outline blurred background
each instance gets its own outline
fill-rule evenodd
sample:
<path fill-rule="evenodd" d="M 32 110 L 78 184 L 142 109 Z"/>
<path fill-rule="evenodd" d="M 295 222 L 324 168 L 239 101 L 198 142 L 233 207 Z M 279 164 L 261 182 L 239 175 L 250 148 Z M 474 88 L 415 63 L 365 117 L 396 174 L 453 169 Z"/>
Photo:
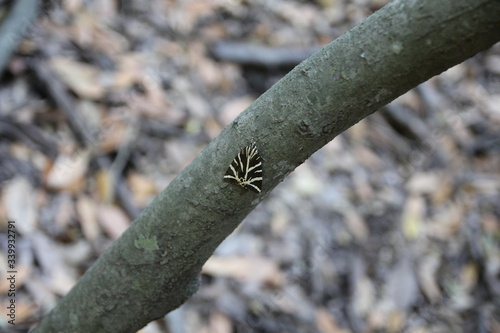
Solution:
<path fill-rule="evenodd" d="M 24 1 L 23 10 L 16 9 L 23 1 L 0 1 L 0 42 L 7 40 L 13 51 L 0 65 L 0 278 L 0 332 L 26 332 L 64 296 L 99 256 L 170 181 L 251 102 L 300 62 L 386 4 L 387 0 L 301 0 L 253 1 L 234 0 L 172 1 L 65 0 L 44 3 L 36 19 L 30 22 L 30 1 Z M 500 43 L 426 82 L 346 131 L 311 157 L 274 190 L 220 246 L 203 268 L 200 291 L 185 304 L 163 319 L 151 323 L 140 332 L 190 333 L 293 332 L 345 333 L 362 332 L 500 332 Z M 9 325 L 5 310 L 9 303 L 8 220 L 15 221 L 16 279 L 15 284 L 16 326 Z M 13 22 L 25 23 L 15 31 L 2 28 Z"/>

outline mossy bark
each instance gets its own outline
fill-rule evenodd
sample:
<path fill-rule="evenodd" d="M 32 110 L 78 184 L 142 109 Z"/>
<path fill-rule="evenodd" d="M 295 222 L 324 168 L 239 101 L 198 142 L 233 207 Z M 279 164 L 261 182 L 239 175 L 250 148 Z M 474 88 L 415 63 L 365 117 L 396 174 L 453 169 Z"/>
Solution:
<path fill-rule="evenodd" d="M 279 182 L 316 151 L 340 133 L 418 84 L 487 48 L 500 40 L 500 0 L 395 0 L 303 62 L 258 99 L 231 124 L 164 190 L 110 249 L 97 260 L 65 298 L 42 321 L 33 332 L 133 332 L 179 306 L 196 291 L 198 275 L 202 265 L 217 247 Z M 225 171 L 239 150 L 255 140 L 264 161 L 264 181 L 262 194 L 258 194 L 222 181 Z"/>

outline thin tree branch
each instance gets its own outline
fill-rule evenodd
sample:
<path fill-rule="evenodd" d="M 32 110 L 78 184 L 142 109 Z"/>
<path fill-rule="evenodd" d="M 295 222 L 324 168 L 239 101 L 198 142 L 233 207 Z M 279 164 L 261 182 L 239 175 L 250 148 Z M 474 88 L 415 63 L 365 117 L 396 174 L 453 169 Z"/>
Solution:
<path fill-rule="evenodd" d="M 39 0 L 18 0 L 14 1 L 5 19 L 0 22 L 0 75 L 1 75 L 12 54 L 23 39 L 39 8 Z"/>

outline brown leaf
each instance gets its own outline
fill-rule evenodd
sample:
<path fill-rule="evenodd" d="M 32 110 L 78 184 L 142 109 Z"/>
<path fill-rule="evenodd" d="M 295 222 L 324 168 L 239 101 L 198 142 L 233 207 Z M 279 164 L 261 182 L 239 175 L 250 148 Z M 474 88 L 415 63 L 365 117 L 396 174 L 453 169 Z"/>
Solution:
<path fill-rule="evenodd" d="M 321 333 L 348 333 L 352 331 L 345 329 L 339 328 L 333 316 L 324 308 L 318 308 L 316 311 L 316 325 Z"/>
<path fill-rule="evenodd" d="M 421 196 L 410 196 L 407 200 L 403 209 L 402 218 L 402 229 L 404 234 L 407 239 L 412 240 L 416 240 L 422 231 L 425 212 L 425 202 Z"/>
<path fill-rule="evenodd" d="M 24 297 L 20 299 L 16 296 L 15 309 L 15 322 L 16 324 L 29 322 L 30 317 L 32 318 L 38 310 L 38 304 L 30 300 L 24 298 Z M 4 317 L 2 319 L 2 323 L 0 327 L 1 328 L 7 327 L 7 320 L 12 319 L 9 317 L 5 317 L 8 310 L 2 310 L 7 308 L 10 304 L 10 300 L 6 297 L 0 304 Z M 10 332 L 15 332 L 18 331 L 14 329 Z M 2 330 L 2 332 L 8 332 L 3 330 Z"/>
<path fill-rule="evenodd" d="M 218 311 L 216 312 L 211 314 L 209 319 L 209 323 L 208 332 L 206 333 L 231 333 L 235 330 L 234 329 L 232 322 L 230 318 L 224 314 Z"/>
<path fill-rule="evenodd" d="M 51 290 L 59 295 L 65 295 L 77 281 L 77 275 L 73 267 L 65 263 L 63 259 L 63 254 L 64 248 L 56 245 L 54 241 L 41 232 L 37 232 L 35 237 L 33 237 L 33 246 L 35 255 L 44 275 L 48 276 L 48 280 L 47 287 Z"/>
<path fill-rule="evenodd" d="M 90 197 L 83 195 L 77 199 L 76 208 L 79 219 L 80 224 L 85 238 L 91 241 L 95 241 L 100 234 L 100 229 L 97 220 L 97 211 L 96 204 Z"/>
<path fill-rule="evenodd" d="M 54 57 L 49 61 L 49 65 L 58 76 L 74 93 L 83 98 L 96 99 L 102 98 L 105 92 L 103 85 L 100 82 L 100 72 L 96 67 L 81 63 L 68 58 L 60 57 Z"/>
<path fill-rule="evenodd" d="M 267 259 L 260 257 L 219 257 L 213 256 L 204 264 L 202 271 L 204 274 L 221 277 L 229 277 L 246 282 L 256 282 L 275 287 L 282 285 L 284 278 L 279 268 L 276 263 Z"/>
<path fill-rule="evenodd" d="M 406 186 L 408 191 L 412 194 L 430 194 L 436 191 L 440 185 L 441 181 L 441 177 L 436 173 L 425 173 L 421 172 L 413 175 L 408 181 Z"/>
<path fill-rule="evenodd" d="M 419 284 L 422 291 L 427 298 L 431 303 L 436 302 L 441 296 L 441 291 L 438 284 L 437 279 L 437 271 L 439 268 L 441 262 L 441 258 L 435 254 L 430 254 L 423 258 L 419 265 L 418 274 Z"/>
<path fill-rule="evenodd" d="M 369 234 L 369 230 L 364 218 L 358 213 L 354 207 L 349 207 L 343 212 L 345 219 L 345 224 L 350 233 L 355 237 L 358 242 L 362 243 L 368 238 Z"/>
<path fill-rule="evenodd" d="M 139 206 L 143 206 L 147 205 L 158 192 L 157 184 L 150 178 L 144 175 L 132 172 L 127 176 L 127 182 L 130 188 L 134 198 L 134 202 Z"/>
<path fill-rule="evenodd" d="M 35 192 L 29 181 L 27 179 L 20 177 L 16 177 L 5 186 L 3 197 L 3 204 L 6 214 L 7 219 L 16 221 L 15 225 L 16 229 L 20 234 L 27 235 L 32 233 L 36 225 L 37 207 L 35 197 Z"/>
<path fill-rule="evenodd" d="M 124 231 L 128 228 L 130 224 L 130 220 L 124 212 L 119 208 L 114 206 L 108 205 L 100 205 L 97 212 L 98 220 L 100 224 L 110 237 L 114 240 L 118 239 Z"/>
<path fill-rule="evenodd" d="M 114 176 L 110 169 L 100 169 L 96 174 L 96 182 L 97 192 L 100 202 L 107 204 L 112 203 L 114 195 L 114 190 L 115 186 L 114 185 L 115 181 L 114 180 Z"/>
<path fill-rule="evenodd" d="M 294 192 L 299 194 L 305 197 L 310 197 L 315 195 L 319 193 L 324 188 L 324 184 L 317 173 L 312 169 L 310 164 L 305 163 L 296 168 L 294 172 L 294 176 L 292 178 L 292 184 Z"/>
<path fill-rule="evenodd" d="M 220 113 L 220 117 L 221 121 L 225 124 L 229 124 L 243 111 L 252 103 L 255 99 L 250 96 L 242 96 L 242 97 L 235 99 L 228 102 L 221 108 Z"/>
<path fill-rule="evenodd" d="M 61 190 L 63 189 L 75 191 L 82 187 L 84 182 L 84 177 L 87 171 L 88 165 L 90 158 L 90 151 L 86 150 L 82 150 L 72 155 L 64 154 L 59 155 L 47 174 L 46 177 L 46 183 L 49 188 Z"/>

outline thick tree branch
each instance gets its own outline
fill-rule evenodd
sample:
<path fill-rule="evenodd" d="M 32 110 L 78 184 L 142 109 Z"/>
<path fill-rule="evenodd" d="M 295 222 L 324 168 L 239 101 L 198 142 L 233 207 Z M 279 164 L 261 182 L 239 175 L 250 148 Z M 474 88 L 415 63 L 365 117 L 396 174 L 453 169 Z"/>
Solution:
<path fill-rule="evenodd" d="M 395 0 L 302 63 L 257 100 L 230 125 L 164 190 L 123 235 L 85 274 L 73 289 L 41 323 L 34 332 L 132 332 L 181 305 L 197 289 L 197 277 L 202 265 L 221 242 L 268 193 L 304 160 L 344 130 L 420 83 L 500 41 L 500 2 L 496 0 Z M 265 160 L 263 165 L 265 174 L 263 192 L 259 195 L 222 181 L 224 172 L 238 151 L 254 139 L 258 147 Z"/>

